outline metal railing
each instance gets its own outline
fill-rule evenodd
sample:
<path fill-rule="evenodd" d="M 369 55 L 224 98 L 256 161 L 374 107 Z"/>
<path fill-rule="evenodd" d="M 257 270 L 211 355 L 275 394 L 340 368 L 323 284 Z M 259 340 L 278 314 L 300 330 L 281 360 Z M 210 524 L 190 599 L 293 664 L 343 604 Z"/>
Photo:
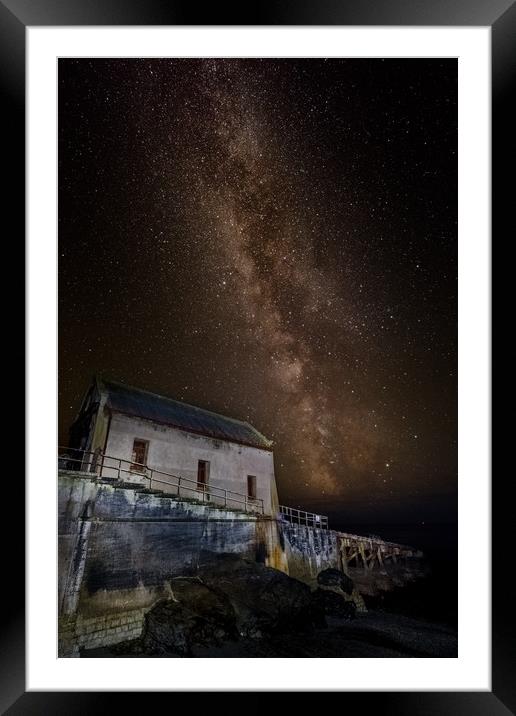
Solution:
<path fill-rule="evenodd" d="M 280 514 L 285 520 L 294 524 L 304 525 L 320 529 L 328 529 L 328 517 L 326 516 L 304 511 L 289 507 L 280 505 L 279 508 Z"/>
<path fill-rule="evenodd" d="M 179 497 L 195 496 L 204 503 L 233 508 L 237 507 L 247 512 L 264 514 L 264 502 L 262 498 L 256 498 L 211 484 L 205 484 L 181 475 L 177 475 L 153 468 L 146 464 L 138 463 L 118 457 L 106 455 L 99 450 L 93 451 L 86 451 L 74 448 L 59 448 L 58 469 L 77 471 L 94 475 L 97 480 L 108 480 L 118 484 L 128 483 L 132 486 L 141 484 L 150 489 L 161 489 L 161 486 L 166 487 L 163 492 Z"/>

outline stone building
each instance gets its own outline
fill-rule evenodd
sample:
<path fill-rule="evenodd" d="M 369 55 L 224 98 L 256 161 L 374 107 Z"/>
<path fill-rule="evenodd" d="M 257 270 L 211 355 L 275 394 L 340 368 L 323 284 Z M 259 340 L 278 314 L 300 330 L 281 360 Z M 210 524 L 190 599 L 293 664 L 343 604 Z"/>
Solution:
<path fill-rule="evenodd" d="M 250 424 L 159 395 L 115 382 L 95 378 L 86 394 L 78 415 L 71 428 L 70 440 L 72 464 L 83 471 L 96 472 L 101 479 L 133 484 L 140 483 L 143 489 L 158 490 L 201 501 L 276 517 L 279 507 L 275 479 L 272 443 Z"/>

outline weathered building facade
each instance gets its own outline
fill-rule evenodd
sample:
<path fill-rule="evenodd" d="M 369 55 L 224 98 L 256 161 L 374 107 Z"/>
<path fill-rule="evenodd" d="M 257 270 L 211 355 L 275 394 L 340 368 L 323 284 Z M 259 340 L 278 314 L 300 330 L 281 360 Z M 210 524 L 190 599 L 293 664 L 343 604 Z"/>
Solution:
<path fill-rule="evenodd" d="M 78 656 L 80 650 L 113 644 L 141 635 L 145 613 L 160 599 L 171 597 L 175 577 L 195 576 L 204 554 L 229 553 L 280 570 L 315 588 L 319 572 L 330 567 L 350 574 L 364 593 L 410 580 L 420 573 L 420 554 L 410 548 L 329 530 L 327 518 L 278 504 L 271 442 L 249 424 L 125 385 L 95 379 L 89 389 L 71 431 L 70 447 L 60 453 L 58 478 L 59 656 Z"/>
<path fill-rule="evenodd" d="M 81 468 L 99 472 L 104 479 L 114 478 L 184 497 L 266 515 L 276 515 L 279 507 L 274 470 L 272 443 L 247 422 L 230 418 L 159 395 L 118 383 L 95 379 L 87 393 L 71 430 L 70 445 L 82 455 Z"/>

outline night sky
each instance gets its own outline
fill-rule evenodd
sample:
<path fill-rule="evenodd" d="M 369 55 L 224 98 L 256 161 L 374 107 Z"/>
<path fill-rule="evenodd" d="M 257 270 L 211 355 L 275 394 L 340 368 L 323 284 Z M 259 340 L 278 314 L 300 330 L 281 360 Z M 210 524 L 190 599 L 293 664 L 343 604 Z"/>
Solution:
<path fill-rule="evenodd" d="M 280 502 L 336 515 L 337 522 L 433 525 L 455 522 L 457 462 L 457 70 L 456 60 L 304 59 L 173 60 L 59 60 L 59 441 L 63 445 L 85 389 L 95 373 L 249 421 L 273 441 Z"/>

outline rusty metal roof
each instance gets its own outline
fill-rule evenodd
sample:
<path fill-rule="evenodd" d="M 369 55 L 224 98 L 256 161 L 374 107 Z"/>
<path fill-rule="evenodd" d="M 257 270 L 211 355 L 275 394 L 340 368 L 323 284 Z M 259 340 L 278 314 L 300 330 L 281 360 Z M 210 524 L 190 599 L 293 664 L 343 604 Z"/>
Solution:
<path fill-rule="evenodd" d="M 272 450 L 272 441 L 269 440 L 247 422 L 234 419 L 160 395 L 112 381 L 100 380 L 99 387 L 102 391 L 107 393 L 107 406 L 115 412 L 163 424 L 186 431 L 214 438 L 267 450 Z"/>

